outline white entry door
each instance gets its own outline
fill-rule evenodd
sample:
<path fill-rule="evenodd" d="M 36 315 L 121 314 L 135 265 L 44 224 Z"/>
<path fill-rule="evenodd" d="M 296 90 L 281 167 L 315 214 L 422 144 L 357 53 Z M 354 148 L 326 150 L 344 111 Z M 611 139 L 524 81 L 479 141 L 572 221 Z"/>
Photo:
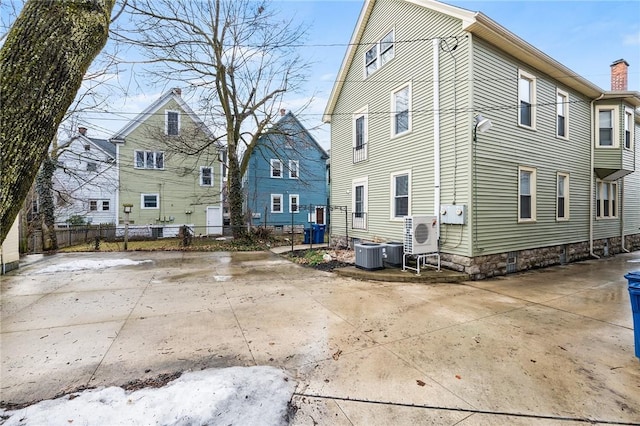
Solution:
<path fill-rule="evenodd" d="M 206 212 L 206 223 L 207 229 L 206 231 L 207 235 L 223 235 L 223 224 L 222 211 L 220 207 L 207 207 Z"/>

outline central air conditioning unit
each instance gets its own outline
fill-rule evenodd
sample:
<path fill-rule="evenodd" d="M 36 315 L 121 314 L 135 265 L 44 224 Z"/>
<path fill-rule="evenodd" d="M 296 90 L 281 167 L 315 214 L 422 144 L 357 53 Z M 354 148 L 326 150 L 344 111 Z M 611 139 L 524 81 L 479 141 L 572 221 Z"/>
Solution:
<path fill-rule="evenodd" d="M 414 255 L 430 253 L 434 253 L 438 251 L 438 237 L 437 216 L 408 216 L 404 218 L 404 253 Z"/>

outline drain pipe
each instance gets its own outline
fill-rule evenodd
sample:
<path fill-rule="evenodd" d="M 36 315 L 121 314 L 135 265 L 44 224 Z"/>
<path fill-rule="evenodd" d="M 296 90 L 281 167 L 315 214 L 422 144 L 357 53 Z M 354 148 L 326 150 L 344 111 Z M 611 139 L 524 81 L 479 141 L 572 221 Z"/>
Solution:
<path fill-rule="evenodd" d="M 620 211 L 620 219 L 621 241 L 621 250 L 626 253 L 630 253 L 630 251 L 625 248 L 624 220 L 624 178 L 622 178 L 621 181 L 620 202 L 618 203 Z"/>
<path fill-rule="evenodd" d="M 434 151 L 434 214 L 437 218 L 436 230 L 438 241 L 440 238 L 440 182 L 441 177 L 440 174 L 440 110 L 439 87 L 439 51 L 440 39 L 435 38 L 432 42 L 433 50 L 433 106 L 434 113 L 433 117 Z"/>
<path fill-rule="evenodd" d="M 601 93 L 599 97 L 591 101 L 590 105 L 591 107 L 591 124 L 592 122 L 591 135 L 590 160 L 590 185 L 589 222 L 589 254 L 597 259 L 601 258 L 593 252 L 594 214 L 594 201 L 595 193 L 594 195 L 595 182 L 594 167 L 595 145 L 595 139 L 596 125 L 594 105 L 596 101 L 600 100 L 604 97 L 604 93 Z"/>

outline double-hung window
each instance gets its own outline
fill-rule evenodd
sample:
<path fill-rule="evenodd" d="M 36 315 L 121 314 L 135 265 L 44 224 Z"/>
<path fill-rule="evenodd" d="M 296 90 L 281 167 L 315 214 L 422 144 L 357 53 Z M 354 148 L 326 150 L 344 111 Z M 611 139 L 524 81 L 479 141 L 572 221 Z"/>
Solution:
<path fill-rule="evenodd" d="M 411 116 L 410 112 L 411 102 L 411 86 L 409 82 L 392 92 L 391 100 L 392 116 L 392 137 L 398 135 L 411 131 Z"/>
<path fill-rule="evenodd" d="M 391 203 L 391 219 L 399 219 L 409 215 L 410 213 L 410 171 L 406 171 L 391 175 L 391 192 L 392 196 Z"/>
<path fill-rule="evenodd" d="M 368 107 L 366 107 L 353 114 L 353 164 L 367 159 L 367 137 L 368 139 L 367 130 L 367 117 Z"/>
<path fill-rule="evenodd" d="M 164 153 L 160 151 L 143 151 L 135 150 L 135 168 L 146 169 L 164 169 Z"/>
<path fill-rule="evenodd" d="M 395 54 L 395 34 L 393 29 L 386 34 L 377 42 L 368 49 L 365 53 L 364 64 L 365 62 L 365 77 L 369 76 L 392 59 Z"/>
<path fill-rule="evenodd" d="M 596 107 L 596 126 L 597 130 L 596 135 L 596 147 L 603 148 L 617 148 L 620 146 L 619 137 L 619 110 L 617 105 L 600 105 Z"/>
<path fill-rule="evenodd" d="M 536 81 L 534 76 L 525 72 L 526 71 L 519 70 L 518 78 L 519 116 L 519 125 L 531 128 L 535 128 L 535 112 L 536 90 Z"/>
<path fill-rule="evenodd" d="M 536 169 L 522 166 L 519 169 L 519 183 L 518 216 L 519 222 L 531 222 L 536 220 Z"/>
<path fill-rule="evenodd" d="M 352 228 L 357 229 L 366 229 L 367 227 L 366 215 L 367 207 L 367 192 L 368 180 L 365 178 L 352 181 Z"/>
<path fill-rule="evenodd" d="M 557 199 L 556 220 L 569 220 L 569 174 L 565 173 L 557 173 Z"/>
<path fill-rule="evenodd" d="M 624 120 L 624 132 L 625 130 L 624 139 L 624 149 L 633 149 L 634 127 L 634 114 L 632 109 L 625 108 Z"/>
<path fill-rule="evenodd" d="M 299 161 L 297 160 L 289 160 L 289 178 L 292 179 L 298 179 L 299 177 Z"/>
<path fill-rule="evenodd" d="M 209 166 L 201 166 L 200 169 L 200 186 L 212 186 L 213 184 L 213 168 Z"/>
<path fill-rule="evenodd" d="M 282 178 L 282 162 L 278 159 L 271 159 L 270 162 L 270 174 L 271 178 Z"/>
<path fill-rule="evenodd" d="M 106 200 L 103 200 L 102 203 L 102 211 L 109 211 L 110 209 L 110 201 Z"/>
<path fill-rule="evenodd" d="M 282 194 L 271 194 L 271 213 L 281 213 L 283 212 L 282 205 Z"/>
<path fill-rule="evenodd" d="M 295 213 L 299 212 L 299 195 L 297 194 L 289 194 L 289 212 L 291 213 Z"/>
<path fill-rule="evenodd" d="M 159 194 L 141 194 L 141 209 L 158 209 L 159 207 Z"/>
<path fill-rule="evenodd" d="M 180 115 L 178 111 L 174 111 L 166 110 L 165 113 L 165 131 L 166 135 L 171 136 L 178 136 L 180 133 Z"/>
<path fill-rule="evenodd" d="M 568 120 L 569 104 L 568 102 L 569 98 L 567 93 L 558 89 L 557 94 L 557 137 L 568 138 Z"/>
<path fill-rule="evenodd" d="M 613 218 L 617 217 L 617 184 L 614 182 L 596 181 L 596 218 Z"/>
<path fill-rule="evenodd" d="M 98 200 L 90 200 L 89 203 L 89 210 L 92 211 L 97 211 L 98 209 Z"/>

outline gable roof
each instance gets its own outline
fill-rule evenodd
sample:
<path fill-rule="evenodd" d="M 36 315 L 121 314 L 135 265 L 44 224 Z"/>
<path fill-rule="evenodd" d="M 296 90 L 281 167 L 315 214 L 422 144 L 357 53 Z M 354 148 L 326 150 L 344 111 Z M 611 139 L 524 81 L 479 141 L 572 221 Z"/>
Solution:
<path fill-rule="evenodd" d="M 209 138 L 215 139 L 213 134 L 200 118 L 188 105 L 182 98 L 180 89 L 174 88 L 165 93 L 142 112 L 138 115 L 113 136 L 109 139 L 115 143 L 122 143 L 128 135 L 170 101 L 173 99 L 180 107 Z"/>
<path fill-rule="evenodd" d="M 304 132 L 304 138 L 311 142 L 321 155 L 323 159 L 327 159 L 328 155 L 302 123 L 297 118 L 290 110 L 284 115 L 274 124 L 272 128 L 267 131 L 263 136 L 274 135 L 280 135 L 290 133 L 290 128 L 294 127 L 300 130 L 294 133 L 297 135 Z"/>
<path fill-rule="evenodd" d="M 403 0 L 408 2 L 460 19 L 462 24 L 462 30 L 467 31 L 485 40 L 528 65 L 553 77 L 563 77 L 563 83 L 569 87 L 586 96 L 593 99 L 607 92 L 587 80 L 489 18 L 481 12 L 474 12 L 433 0 Z M 329 122 L 337 101 L 338 96 L 346 79 L 346 74 L 351 66 L 369 18 L 374 6 L 378 0 L 366 0 L 355 28 L 323 116 L 323 122 Z"/>
<path fill-rule="evenodd" d="M 116 155 L 116 146 L 108 140 L 102 139 L 91 138 L 84 136 L 80 136 L 80 139 L 88 141 L 103 151 L 112 158 L 115 159 Z"/>

